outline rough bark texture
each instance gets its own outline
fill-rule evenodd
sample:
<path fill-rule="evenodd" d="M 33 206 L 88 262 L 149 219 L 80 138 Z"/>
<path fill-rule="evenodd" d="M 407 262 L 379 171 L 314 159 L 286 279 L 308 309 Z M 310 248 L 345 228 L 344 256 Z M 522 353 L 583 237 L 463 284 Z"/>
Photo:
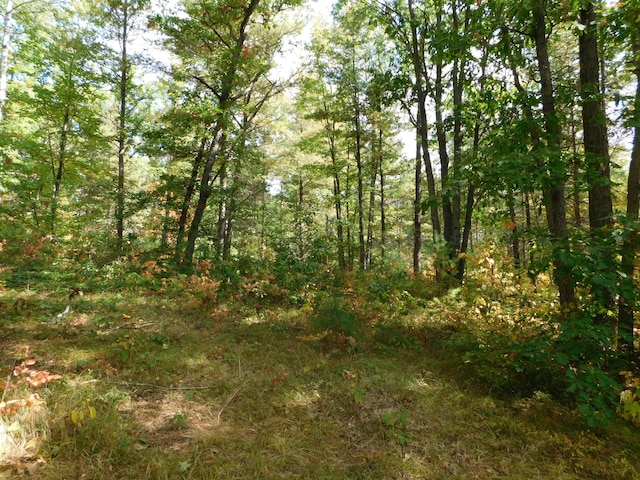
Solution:
<path fill-rule="evenodd" d="M 129 61 L 127 53 L 127 46 L 129 30 L 129 7 L 128 2 L 124 1 L 122 5 L 121 43 L 120 74 L 119 88 L 120 100 L 118 135 L 118 174 L 117 185 L 116 218 L 117 241 L 116 248 L 118 252 L 122 252 L 123 248 L 124 224 L 125 198 L 125 155 L 127 135 L 126 127 L 127 109 L 127 100 L 129 76 Z"/>
<path fill-rule="evenodd" d="M 417 127 L 422 149 L 422 159 L 426 173 L 432 226 L 434 239 L 440 235 L 441 231 L 440 219 L 438 210 L 435 180 L 429 150 L 428 124 L 426 108 L 425 78 L 422 66 L 420 43 L 418 39 L 417 27 L 418 25 L 413 4 L 413 0 L 407 0 L 411 25 L 411 57 L 414 70 L 416 94 L 417 95 L 418 111 Z"/>
<path fill-rule="evenodd" d="M 580 18 L 584 28 L 579 38 L 580 75 L 584 145 L 589 186 L 589 217 L 590 227 L 592 231 L 598 230 L 610 223 L 613 211 L 611 193 L 610 168 L 606 114 L 600 92 L 599 63 L 598 53 L 596 15 L 593 1 L 588 1 L 586 8 L 580 10 Z"/>
<path fill-rule="evenodd" d="M 622 280 L 621 291 L 621 298 L 619 308 L 619 327 L 621 347 L 632 355 L 634 354 L 633 330 L 634 326 L 634 313 L 636 309 L 636 291 L 634 279 L 636 255 L 636 250 L 638 239 L 638 230 L 634 227 L 623 245 L 622 268 L 624 276 Z M 635 126 L 633 145 L 627 184 L 627 197 L 626 214 L 630 221 L 637 221 L 640 213 L 640 126 Z M 634 114 L 636 123 L 640 120 L 640 28 L 633 47 L 635 61 L 636 89 Z"/>
<path fill-rule="evenodd" d="M 415 185 L 414 208 L 414 227 L 413 250 L 413 267 L 414 275 L 418 276 L 421 272 L 421 259 L 422 237 L 421 229 L 422 213 L 422 173 L 421 150 L 421 143 L 417 140 L 416 145 L 415 170 Z"/>
<path fill-rule="evenodd" d="M 544 119 L 546 145 L 547 149 L 547 177 L 543 192 L 548 227 L 554 244 L 554 280 L 558 288 L 561 305 L 570 305 L 574 298 L 574 286 L 571 269 L 564 259 L 568 252 L 565 192 L 565 170 L 560 156 L 561 146 L 559 118 L 556 113 L 551 70 L 549 59 L 546 20 L 545 2 L 534 1 L 533 6 L 534 27 L 533 32 L 536 48 L 536 56 L 541 87 L 542 110 Z"/>

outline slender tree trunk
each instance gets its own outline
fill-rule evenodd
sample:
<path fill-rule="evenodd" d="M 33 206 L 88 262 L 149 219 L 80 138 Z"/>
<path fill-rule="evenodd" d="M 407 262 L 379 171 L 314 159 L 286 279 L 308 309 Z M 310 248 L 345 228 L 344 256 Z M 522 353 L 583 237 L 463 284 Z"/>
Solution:
<path fill-rule="evenodd" d="M 461 197 L 460 188 L 450 183 L 451 178 L 456 181 L 462 164 L 463 142 L 462 128 L 463 124 L 462 112 L 463 92 L 466 82 L 466 65 L 467 55 L 463 54 L 454 58 L 453 73 L 453 113 L 454 117 L 453 136 L 453 176 L 449 179 L 447 187 L 451 192 L 451 226 L 449 227 L 450 237 L 445 239 L 449 245 L 451 261 L 456 259 L 461 251 Z M 452 0 L 454 29 L 455 34 L 459 36 L 459 21 L 457 7 L 457 0 Z M 470 21 L 470 5 L 466 5 L 464 25 L 461 34 L 463 38 L 467 35 Z M 483 56 L 483 62 L 486 63 L 486 52 Z M 482 76 L 480 81 L 481 88 L 483 83 Z M 454 272 L 457 278 L 458 274 Z"/>
<path fill-rule="evenodd" d="M 13 0 L 6 0 L 6 4 L 4 18 L 2 42 L 2 49 L 0 53 L 0 123 L 2 123 L 3 117 L 3 112 L 7 97 L 8 67 L 8 62 L 10 53 L 11 37 L 11 27 L 13 11 Z"/>
<path fill-rule="evenodd" d="M 164 249 L 168 247 L 169 243 L 169 234 L 170 230 L 171 218 L 170 214 L 172 209 L 170 208 L 173 198 L 172 192 L 168 189 L 166 193 L 163 223 L 162 233 L 160 243 L 160 247 Z"/>
<path fill-rule="evenodd" d="M 511 235 L 512 251 L 514 266 L 517 269 L 521 267 L 522 263 L 520 256 L 520 239 L 517 224 L 517 220 L 515 208 L 513 190 L 509 188 L 507 200 L 508 210 L 509 210 L 510 224 Z"/>
<path fill-rule="evenodd" d="M 226 164 L 220 169 L 218 178 L 219 182 L 220 200 L 218 206 L 218 218 L 216 228 L 216 235 L 215 240 L 216 252 L 219 259 L 223 259 L 224 245 L 226 234 L 227 223 L 229 214 L 229 203 L 230 195 L 228 195 L 229 188 L 228 187 Z"/>
<path fill-rule="evenodd" d="M 449 182 L 449 176 L 450 158 L 448 152 L 447 139 L 444 121 L 443 108 L 444 108 L 443 97 L 444 92 L 443 77 L 443 64 L 441 59 L 436 65 L 436 76 L 434 97 L 435 103 L 435 118 L 436 134 L 438 146 L 438 151 L 440 162 L 441 178 L 443 186 L 446 189 Z M 442 196 L 442 206 L 443 234 L 445 241 L 450 242 L 452 238 L 453 214 L 451 200 L 451 196 L 447 194 Z M 436 17 L 436 30 L 442 29 L 442 14 L 439 10 Z M 457 66 L 457 60 L 454 66 L 454 70 L 453 75 L 456 76 L 455 66 Z"/>
<path fill-rule="evenodd" d="M 435 179 L 429 151 L 428 124 L 426 108 L 425 76 L 422 66 L 421 45 L 418 38 L 417 27 L 418 25 L 413 4 L 413 0 L 407 0 L 411 26 L 411 55 L 415 79 L 415 83 L 418 107 L 417 130 L 420 139 L 424 166 L 426 171 L 432 227 L 434 240 L 440 236 L 441 232 L 441 227 L 438 206 Z M 439 276 L 437 267 L 436 276 Z"/>
<path fill-rule="evenodd" d="M 51 214 L 50 233 L 55 240 L 57 217 L 57 213 L 59 202 L 60 192 L 64 169 L 66 161 L 69 125 L 71 119 L 69 106 L 66 107 L 60 132 L 60 137 L 58 153 L 56 161 L 52 165 L 52 172 L 54 179 L 54 188 L 51 206 Z"/>
<path fill-rule="evenodd" d="M 197 179 L 201 164 L 204 157 L 207 141 L 206 139 L 202 139 L 198 152 L 194 159 L 190 176 L 185 192 L 182 203 L 181 212 L 178 224 L 178 230 L 175 247 L 175 257 L 176 261 L 180 259 L 182 251 L 190 206 L 197 184 Z"/>
<path fill-rule="evenodd" d="M 297 211 L 296 227 L 297 233 L 298 258 L 302 261 L 304 258 L 304 234 L 305 236 L 304 227 L 304 185 L 302 175 L 298 176 L 298 188 Z"/>
<path fill-rule="evenodd" d="M 226 208 L 223 226 L 222 249 L 222 260 L 225 262 L 229 261 L 231 257 L 231 250 L 233 234 L 234 218 L 237 208 L 237 201 L 235 195 L 232 194 L 227 197 L 227 208 Z M 237 179 L 235 174 L 232 178 L 235 186 Z"/>
<path fill-rule="evenodd" d="M 534 37 L 536 48 L 536 56 L 541 87 L 542 110 L 545 126 L 545 135 L 547 143 L 548 153 L 547 177 L 544 195 L 548 227 L 554 244 L 554 280 L 558 288 L 560 303 L 564 306 L 570 305 L 574 298 L 574 286 L 571 268 L 564 260 L 569 249 L 567 233 L 565 194 L 565 169 L 561 157 L 561 133 L 559 119 L 556 112 L 551 70 L 549 59 L 546 23 L 546 14 L 544 2 L 533 1 Z"/>
<path fill-rule="evenodd" d="M 416 139 L 415 175 L 414 217 L 413 261 L 413 272 L 416 277 L 420 275 L 421 271 L 422 228 L 422 180 L 421 143 L 419 139 Z"/>
<path fill-rule="evenodd" d="M 187 240 L 183 262 L 187 265 L 191 265 L 195 251 L 196 241 L 198 237 L 200 224 L 203 218 L 207 203 L 212 191 L 212 182 L 216 179 L 212 177 L 212 171 L 216 160 L 220 160 L 224 153 L 225 134 L 223 129 L 224 121 L 219 119 L 214 129 L 209 150 L 207 155 L 207 159 L 204 166 L 200 185 L 198 201 L 196 207 L 187 235 Z M 225 159 L 222 159 L 223 164 Z"/>
<path fill-rule="evenodd" d="M 347 251 L 347 266 L 349 271 L 352 271 L 354 266 L 354 251 L 352 238 L 350 204 L 349 200 L 351 196 L 350 174 L 349 169 L 349 165 L 347 165 L 346 179 L 345 184 L 345 199 L 346 227 Z"/>
<path fill-rule="evenodd" d="M 362 145 L 362 136 L 360 120 L 360 109 L 357 89 L 354 93 L 354 105 L 355 109 L 354 114 L 355 138 L 355 156 L 357 171 L 357 204 L 358 226 L 358 242 L 359 264 L 361 269 L 366 269 L 365 246 L 364 219 L 364 193 L 363 180 Z"/>
<path fill-rule="evenodd" d="M 116 249 L 120 255 L 123 251 L 124 214 L 125 212 L 125 155 L 127 135 L 126 127 L 127 107 L 127 99 L 129 76 L 129 62 L 127 54 L 127 50 L 129 19 L 128 2 L 122 2 L 122 18 L 120 72 L 120 83 L 119 87 L 120 99 L 120 103 L 118 133 L 118 169 L 117 192 L 116 221 L 117 236 Z"/>
<path fill-rule="evenodd" d="M 620 348 L 628 352 L 630 356 L 634 354 L 634 313 L 636 309 L 637 292 L 634 278 L 635 274 L 636 252 L 638 237 L 637 225 L 634 225 L 628 237 L 623 243 L 622 254 L 622 265 L 623 275 L 621 283 L 621 297 L 619 305 L 619 322 Z M 640 125 L 640 80 L 640 29 L 639 27 L 633 49 L 635 64 L 636 86 L 634 117 L 634 134 L 633 145 L 627 183 L 627 198 L 626 213 L 630 222 L 637 222 L 640 211 Z"/>
<path fill-rule="evenodd" d="M 385 253 L 387 237 L 387 232 L 385 204 L 385 178 L 383 166 L 383 160 L 381 157 L 379 166 L 380 174 L 380 226 L 381 230 L 380 245 L 381 263 L 384 264 L 385 258 Z"/>
<path fill-rule="evenodd" d="M 339 268 L 343 270 L 347 267 L 347 263 L 345 253 L 344 226 L 344 221 L 342 207 L 342 195 L 339 169 L 338 165 L 337 150 L 335 142 L 335 125 L 327 120 L 325 127 L 329 144 L 329 151 L 332 165 L 333 181 L 334 205 L 336 217 L 337 244 Z"/>
<path fill-rule="evenodd" d="M 573 219 L 574 225 L 578 228 L 582 228 L 581 200 L 580 167 L 580 159 L 578 154 L 576 124 L 573 114 L 573 107 L 571 113 L 571 134 L 572 154 L 571 161 L 573 169 L 572 176 L 572 187 Z"/>
<path fill-rule="evenodd" d="M 470 240 L 472 224 L 472 214 L 475 203 L 475 185 L 470 182 L 467 191 L 464 227 L 462 234 L 462 238 L 460 250 L 462 254 L 459 256 L 456 274 L 456 278 L 459 283 L 463 283 L 466 266 L 466 253 L 468 252 Z"/>

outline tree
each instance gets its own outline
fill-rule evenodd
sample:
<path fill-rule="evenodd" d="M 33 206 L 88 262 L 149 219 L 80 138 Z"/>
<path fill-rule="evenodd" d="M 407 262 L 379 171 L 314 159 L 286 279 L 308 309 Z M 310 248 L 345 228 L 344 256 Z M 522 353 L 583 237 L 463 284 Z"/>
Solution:
<path fill-rule="evenodd" d="M 574 287 L 571 269 L 566 260 L 569 252 L 565 196 L 565 183 L 566 173 L 561 154 L 561 126 L 556 110 L 556 104 L 553 85 L 553 80 L 549 54 L 546 2 L 540 2 L 534 1 L 532 5 L 533 20 L 532 27 L 532 34 L 535 45 L 538 72 L 540 79 L 540 89 L 544 127 L 542 137 L 545 141 L 545 150 L 546 163 L 544 167 L 547 174 L 543 191 L 548 227 L 554 243 L 554 261 L 555 267 L 554 278 L 559 291 L 559 297 L 562 305 L 568 305 L 572 303 L 574 298 Z"/>
<path fill-rule="evenodd" d="M 103 79 L 98 68 L 102 53 L 101 47 L 96 41 L 94 31 L 86 26 L 82 20 L 72 13 L 61 10 L 55 12 L 55 22 L 49 27 L 43 25 L 27 30 L 28 39 L 23 44 L 19 55 L 27 55 L 38 80 L 30 86 L 32 93 L 25 98 L 25 112 L 34 123 L 33 138 L 37 143 L 31 143 L 23 154 L 30 157 L 48 170 L 49 175 L 43 175 L 39 180 L 36 195 L 42 202 L 45 198 L 49 206 L 48 230 L 55 239 L 64 177 L 77 178 L 91 169 L 100 170 L 101 153 L 104 147 L 104 138 L 102 129 L 103 105 L 100 91 Z M 50 183 L 45 181 L 48 176 Z"/>
<path fill-rule="evenodd" d="M 148 0 L 110 0 L 105 3 L 96 4 L 97 10 L 96 14 L 106 30 L 107 40 L 115 40 L 117 45 L 112 58 L 115 62 L 113 83 L 118 105 L 116 132 L 117 154 L 117 178 L 115 215 L 116 223 L 116 250 L 120 255 L 123 250 L 123 240 L 125 209 L 125 166 L 132 135 L 131 126 L 132 111 L 137 103 L 134 95 L 136 87 L 133 81 L 133 70 L 132 57 L 129 51 L 134 32 L 139 26 L 139 22 L 149 5 Z"/>
<path fill-rule="evenodd" d="M 184 75 L 197 83 L 207 91 L 213 111 L 209 129 L 209 148 L 205 155 L 199 188 L 197 204 L 188 231 L 184 259 L 186 265 L 192 262 L 201 223 L 215 182 L 226 166 L 234 110 L 247 88 L 265 77 L 271 66 L 272 57 L 279 46 L 282 36 L 270 37 L 271 41 L 261 42 L 260 33 L 266 34 L 272 25 L 272 18 L 291 2 L 251 0 L 246 5 L 233 1 L 204 1 L 186 5 L 187 18 L 173 17 L 162 19 L 163 27 L 176 54 L 181 57 Z"/>

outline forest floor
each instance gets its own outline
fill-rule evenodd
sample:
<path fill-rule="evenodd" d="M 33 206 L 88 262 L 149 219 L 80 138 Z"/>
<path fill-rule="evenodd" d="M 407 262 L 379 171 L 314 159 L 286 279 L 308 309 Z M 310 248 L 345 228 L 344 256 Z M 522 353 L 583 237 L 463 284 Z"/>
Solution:
<path fill-rule="evenodd" d="M 298 308 L 230 296 L 224 300 L 205 295 L 139 290 L 78 295 L 33 289 L 0 292 L 0 387 L 0 478 L 77 479 L 278 479 L 640 479 L 640 432 L 621 420 L 596 430 L 588 429 L 582 417 L 541 391 L 526 397 L 494 395 L 465 374 L 465 365 L 433 342 L 435 312 L 428 304 L 402 311 L 402 321 L 384 325 L 384 315 L 365 311 L 362 329 L 352 336 L 329 332 L 314 320 L 314 306 L 307 303 Z M 440 323 L 441 332 L 454 327 Z M 69 312 L 57 319 L 69 304 Z"/>

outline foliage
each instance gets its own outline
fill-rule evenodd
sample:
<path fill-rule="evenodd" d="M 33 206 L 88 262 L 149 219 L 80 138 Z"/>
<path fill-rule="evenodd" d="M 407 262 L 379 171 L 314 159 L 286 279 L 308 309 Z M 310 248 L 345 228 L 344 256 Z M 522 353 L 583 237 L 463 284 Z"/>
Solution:
<path fill-rule="evenodd" d="M 633 478 L 638 475 L 637 433 L 621 423 L 593 434 L 573 412 L 542 392 L 497 398 L 486 393 L 477 377 L 469 384 L 472 365 L 459 351 L 431 341 L 436 334 L 448 340 L 463 334 L 462 311 L 477 308 L 475 328 L 498 329 L 501 309 L 519 308 L 523 320 L 540 308 L 508 294 L 502 286 L 487 288 L 484 294 L 502 299 L 489 310 L 474 302 L 472 292 L 464 289 L 427 301 L 426 309 L 414 303 L 407 314 L 392 319 L 378 318 L 374 332 L 359 330 L 357 347 L 347 354 L 328 354 L 310 339 L 321 326 L 290 321 L 300 309 L 269 305 L 258 315 L 243 301 L 223 299 L 194 308 L 190 281 L 166 280 L 166 291 L 151 296 L 145 287 L 108 293 L 85 292 L 81 309 L 75 309 L 58 324 L 42 323 L 25 311 L 6 329 L 0 359 L 15 357 L 27 348 L 37 352 L 38 363 L 27 367 L 40 371 L 49 368 L 64 378 L 37 388 L 38 402 L 2 417 L 0 433 L 18 441 L 18 428 L 25 447 L 31 435 L 35 438 L 17 459 L 0 459 L 4 472 L 14 476 L 28 470 L 42 479 L 70 476 L 81 467 L 88 476 L 135 476 L 139 478 L 179 478 L 185 475 L 207 478 L 211 471 L 239 478 L 266 477 L 282 473 L 331 478 L 393 477 L 407 473 L 419 477 L 483 476 L 490 470 L 497 476 L 544 476 L 558 478 Z M 331 297 L 319 295 L 314 315 L 323 312 L 338 328 L 355 320 L 348 306 L 370 301 L 365 282 L 356 294 L 356 279 L 342 278 L 342 290 L 335 287 Z M 384 334 L 394 337 L 412 336 L 412 346 L 394 345 L 391 355 L 379 355 Z M 66 292 L 40 290 L 39 302 L 58 305 L 68 301 Z M 26 383 L 6 393 L 28 400 L 33 391 Z M 18 293 L 3 290 L 0 300 L 7 305 Z M 119 348 L 128 352 L 123 361 L 115 351 Z M 449 453 L 453 441 L 457 454 L 453 460 Z M 330 343 L 332 353 L 338 347 L 335 336 Z M 467 366 L 467 370 L 452 368 L 454 362 Z"/>

